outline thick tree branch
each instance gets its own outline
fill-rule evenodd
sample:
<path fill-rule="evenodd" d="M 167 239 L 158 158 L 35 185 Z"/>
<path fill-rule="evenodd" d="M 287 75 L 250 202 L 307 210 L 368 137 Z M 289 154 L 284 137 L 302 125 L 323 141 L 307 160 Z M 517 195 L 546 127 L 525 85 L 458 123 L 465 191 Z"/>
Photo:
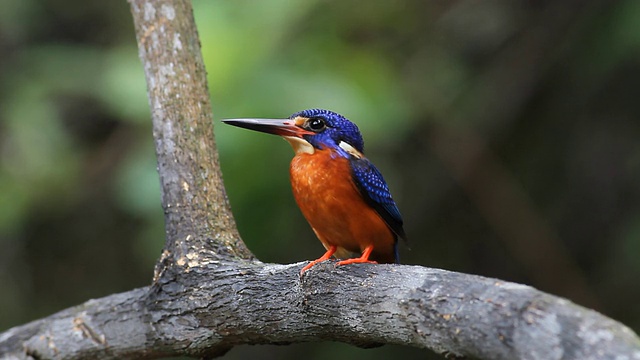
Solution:
<path fill-rule="evenodd" d="M 160 1 L 130 0 L 135 25 L 140 57 L 146 75 L 149 101 L 152 114 L 154 136 L 162 193 L 162 204 L 165 212 L 166 242 L 162 260 L 156 268 L 156 278 L 166 265 L 184 266 L 188 262 L 234 257 L 248 259 L 253 257 L 240 238 L 225 194 L 213 133 L 213 123 L 205 70 L 190 1 L 172 0 Z"/>
<path fill-rule="evenodd" d="M 213 139 L 210 107 L 200 50 L 190 5 L 187 0 L 130 0 L 143 64 L 147 78 L 166 219 L 167 241 L 151 286 L 94 300 L 0 334 L 0 357 L 8 359 L 149 358 L 176 355 L 214 357 L 239 344 L 276 344 L 323 340 L 337 340 L 360 346 L 374 346 L 380 344 L 402 344 L 431 349 L 439 353 L 487 359 L 604 359 L 619 358 L 640 360 L 640 339 L 628 328 L 595 312 L 526 286 L 476 276 L 414 266 L 386 265 L 355 265 L 336 268 L 329 262 L 321 264 L 299 277 L 300 265 L 272 265 L 254 261 L 238 235 L 224 192 Z"/>
<path fill-rule="evenodd" d="M 336 268 L 329 262 L 317 266 L 300 280 L 298 274 L 301 265 L 241 264 L 237 262 L 211 262 L 187 268 L 188 276 L 164 276 L 154 287 L 140 289 L 95 300 L 23 326 L 11 329 L 0 336 L 0 353 L 41 359 L 153 357 L 175 355 L 213 357 L 238 344 L 276 344 L 324 340 L 336 340 L 363 346 L 382 344 L 402 344 L 425 348 L 450 355 L 486 359 L 615 359 L 640 359 L 640 339 L 628 328 L 593 311 L 525 286 L 482 277 L 414 266 L 380 265 L 360 265 Z"/>

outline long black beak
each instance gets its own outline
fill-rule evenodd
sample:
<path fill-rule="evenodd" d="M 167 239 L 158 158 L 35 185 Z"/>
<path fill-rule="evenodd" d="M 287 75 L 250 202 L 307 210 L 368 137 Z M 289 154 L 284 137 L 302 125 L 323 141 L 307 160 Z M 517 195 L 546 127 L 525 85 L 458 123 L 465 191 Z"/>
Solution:
<path fill-rule="evenodd" d="M 225 119 L 221 121 L 227 124 L 256 131 L 283 136 L 301 137 L 306 134 L 315 134 L 312 132 L 304 129 L 296 124 L 295 120 L 289 119 L 254 119 L 249 118 L 245 119 Z"/>

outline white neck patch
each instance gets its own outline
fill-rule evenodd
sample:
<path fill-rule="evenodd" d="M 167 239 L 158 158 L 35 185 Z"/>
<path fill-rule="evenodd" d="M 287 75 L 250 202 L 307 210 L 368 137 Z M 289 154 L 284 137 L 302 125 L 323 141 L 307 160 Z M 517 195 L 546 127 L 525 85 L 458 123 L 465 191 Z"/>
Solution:
<path fill-rule="evenodd" d="M 354 157 L 360 159 L 364 157 L 362 153 L 349 144 L 343 141 L 340 141 L 339 146 L 341 148 Z"/>
<path fill-rule="evenodd" d="M 290 143 L 293 149 L 296 154 L 303 154 L 301 153 L 313 154 L 315 151 L 314 147 L 307 141 L 301 138 L 293 136 L 284 136 L 283 138 Z"/>

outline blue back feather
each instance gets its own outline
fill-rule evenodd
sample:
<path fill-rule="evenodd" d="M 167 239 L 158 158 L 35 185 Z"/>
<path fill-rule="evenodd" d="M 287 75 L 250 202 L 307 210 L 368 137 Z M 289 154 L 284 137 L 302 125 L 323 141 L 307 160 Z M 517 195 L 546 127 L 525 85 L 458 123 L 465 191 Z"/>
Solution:
<path fill-rule="evenodd" d="M 387 185 L 381 174 L 374 165 L 365 158 L 358 158 L 352 157 L 350 161 L 354 182 L 367 203 L 374 208 L 387 224 L 392 231 L 399 237 L 406 240 L 406 235 L 403 228 L 403 220 L 398 208 L 392 197 Z"/>

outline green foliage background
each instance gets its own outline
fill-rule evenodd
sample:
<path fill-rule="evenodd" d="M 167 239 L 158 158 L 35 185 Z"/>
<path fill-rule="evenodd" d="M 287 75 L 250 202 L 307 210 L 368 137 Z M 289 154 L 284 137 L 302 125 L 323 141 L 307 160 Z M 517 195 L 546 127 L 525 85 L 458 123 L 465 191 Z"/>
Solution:
<path fill-rule="evenodd" d="M 404 215 L 411 248 L 401 247 L 401 261 L 526 283 L 596 309 L 640 331 L 640 114 L 640 3 L 634 0 L 512 1 L 393 1 L 284 0 L 250 1 L 194 0 L 215 115 L 214 125 L 228 193 L 243 239 L 262 261 L 287 263 L 316 258 L 324 251 L 295 206 L 288 185 L 289 146 L 280 139 L 220 125 L 219 119 L 227 117 L 283 117 L 309 107 L 331 108 L 356 122 L 365 136 L 367 156 L 382 170 Z M 163 222 L 144 76 L 138 59 L 131 17 L 126 1 L 34 0 L 0 0 L 0 327 L 0 331 L 93 298 L 146 285 L 163 244 Z M 365 351 L 340 344 L 324 343 L 287 346 L 242 347 L 231 351 L 225 358 L 350 358 L 425 357 L 424 351 L 390 346 Z M 557 263 L 565 264 L 573 273 L 557 273 Z M 485 149 L 487 157 L 475 157 L 476 149 Z"/>

